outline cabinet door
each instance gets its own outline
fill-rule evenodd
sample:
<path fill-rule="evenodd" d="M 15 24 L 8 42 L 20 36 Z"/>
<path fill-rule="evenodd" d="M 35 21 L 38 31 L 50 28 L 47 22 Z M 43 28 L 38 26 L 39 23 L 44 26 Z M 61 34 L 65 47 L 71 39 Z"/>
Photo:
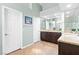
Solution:
<path fill-rule="evenodd" d="M 57 41 L 58 39 L 61 35 L 61 33 L 55 32 L 49 32 L 48 36 L 48 40 L 51 42 L 55 43 L 59 43 Z"/>
<path fill-rule="evenodd" d="M 45 40 L 46 36 L 46 33 L 45 32 L 41 32 L 41 40 Z"/>
<path fill-rule="evenodd" d="M 57 41 L 56 37 L 56 33 L 52 32 L 48 32 L 48 41 L 51 42 L 56 43 Z"/>
<path fill-rule="evenodd" d="M 41 32 L 41 36 L 40 34 L 41 38 L 41 40 L 46 41 L 48 40 L 48 32 Z"/>

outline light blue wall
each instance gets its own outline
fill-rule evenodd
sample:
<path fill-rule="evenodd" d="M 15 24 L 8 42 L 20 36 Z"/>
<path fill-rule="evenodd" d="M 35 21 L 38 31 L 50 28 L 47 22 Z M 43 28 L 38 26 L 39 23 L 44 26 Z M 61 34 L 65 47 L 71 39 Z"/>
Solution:
<path fill-rule="evenodd" d="M 29 4 L 27 3 L 17 3 L 19 4 L 15 3 L 6 3 L 8 4 L 2 3 L 4 4 L 0 4 L 0 54 L 2 54 L 2 23 L 1 20 L 2 20 L 1 16 L 2 18 L 1 14 L 2 16 L 1 6 L 4 5 L 8 7 L 10 7 L 20 11 L 24 13 L 22 14 L 25 16 L 34 16 L 39 17 L 40 13 L 39 6 L 39 4 L 33 4 L 32 8 L 33 6 L 33 9 L 31 9 L 29 8 Z M 23 46 L 24 46 L 33 42 L 33 25 L 24 25 L 23 23 Z M 24 22 L 24 18 L 23 16 L 23 20 Z"/>
<path fill-rule="evenodd" d="M 24 46 L 33 42 L 33 24 L 31 25 L 23 25 L 23 29 L 24 27 L 23 32 L 23 46 Z M 40 6 L 39 8 L 40 5 L 36 3 L 33 3 L 32 6 L 32 12 L 30 16 L 34 16 L 39 17 L 40 15 Z M 26 16 L 28 16 L 27 14 Z M 34 20 L 34 19 L 33 18 L 33 20 Z M 27 27 L 27 28 L 26 29 L 26 27 Z"/>
<path fill-rule="evenodd" d="M 32 25 L 24 25 L 23 34 L 23 46 L 27 46 L 25 45 L 29 44 L 33 42 L 33 29 Z M 26 27 L 27 27 L 27 28 L 26 29 Z"/>
<path fill-rule="evenodd" d="M 36 3 L 33 3 L 32 6 L 33 7 L 32 10 L 33 11 L 32 14 L 38 17 L 39 16 L 40 16 L 39 12 L 42 10 L 42 6 L 41 8 L 40 4 Z"/>

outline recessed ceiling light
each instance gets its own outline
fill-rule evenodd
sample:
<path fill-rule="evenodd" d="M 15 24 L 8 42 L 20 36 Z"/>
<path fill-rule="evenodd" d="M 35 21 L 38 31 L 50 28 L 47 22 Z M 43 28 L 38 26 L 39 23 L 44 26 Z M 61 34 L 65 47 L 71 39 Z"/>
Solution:
<path fill-rule="evenodd" d="M 68 17 L 69 17 L 69 15 L 65 16 Z"/>
<path fill-rule="evenodd" d="M 69 12 L 69 11 L 65 13 L 67 14 L 71 13 Z"/>
<path fill-rule="evenodd" d="M 47 16 L 42 16 L 44 17 L 42 18 L 49 19 L 49 17 Z"/>
<path fill-rule="evenodd" d="M 44 16 L 45 19 L 47 16 Z"/>
<path fill-rule="evenodd" d="M 69 4 L 65 7 L 70 8 L 71 6 L 71 4 Z"/>
<path fill-rule="evenodd" d="M 59 14 L 55 13 L 54 16 L 57 16 Z"/>

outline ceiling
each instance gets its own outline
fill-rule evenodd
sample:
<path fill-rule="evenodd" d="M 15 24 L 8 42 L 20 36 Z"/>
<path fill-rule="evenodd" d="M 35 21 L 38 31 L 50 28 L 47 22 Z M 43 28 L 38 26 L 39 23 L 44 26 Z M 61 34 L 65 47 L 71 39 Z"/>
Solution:
<path fill-rule="evenodd" d="M 40 3 L 40 5 L 41 5 L 43 10 L 46 10 L 50 8 L 55 7 L 59 5 L 58 3 Z"/>
<path fill-rule="evenodd" d="M 40 5 L 41 5 L 43 10 L 40 12 L 40 16 L 44 18 L 52 18 L 56 16 L 56 13 L 58 16 L 61 15 L 62 12 L 64 12 L 65 16 L 69 16 L 78 14 L 79 16 L 79 4 L 77 3 L 40 3 Z"/>

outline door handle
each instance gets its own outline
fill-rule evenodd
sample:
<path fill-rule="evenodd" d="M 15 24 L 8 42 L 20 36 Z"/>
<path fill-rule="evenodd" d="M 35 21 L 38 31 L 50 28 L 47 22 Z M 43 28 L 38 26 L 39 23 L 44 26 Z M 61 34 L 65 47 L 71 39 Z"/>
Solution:
<path fill-rule="evenodd" d="M 6 37 L 8 34 L 5 34 Z"/>

